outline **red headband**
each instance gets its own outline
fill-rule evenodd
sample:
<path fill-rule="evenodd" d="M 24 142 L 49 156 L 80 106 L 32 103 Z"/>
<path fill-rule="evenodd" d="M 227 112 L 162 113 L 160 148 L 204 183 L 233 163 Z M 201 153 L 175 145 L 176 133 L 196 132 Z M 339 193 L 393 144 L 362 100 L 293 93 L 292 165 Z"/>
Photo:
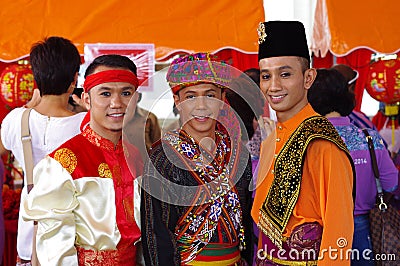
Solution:
<path fill-rule="evenodd" d="M 92 88 L 98 85 L 103 83 L 114 82 L 125 82 L 129 83 L 133 85 L 137 88 L 139 84 L 138 78 L 136 76 L 133 72 L 126 70 L 120 70 L 115 69 L 111 70 L 107 70 L 95 73 L 90 75 L 85 78 L 84 84 L 83 86 L 85 90 L 85 92 L 87 92 Z"/>

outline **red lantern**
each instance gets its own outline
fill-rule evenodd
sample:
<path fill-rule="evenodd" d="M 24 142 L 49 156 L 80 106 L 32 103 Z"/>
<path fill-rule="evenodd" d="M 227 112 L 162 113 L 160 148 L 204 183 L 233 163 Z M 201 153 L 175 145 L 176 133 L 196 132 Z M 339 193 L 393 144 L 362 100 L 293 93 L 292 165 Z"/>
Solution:
<path fill-rule="evenodd" d="M 1 91 L 1 99 L 8 105 L 13 108 L 22 106 L 28 102 L 32 97 L 33 91 L 36 87 L 36 86 L 30 64 L 26 60 L 22 60 L 17 63 L 19 64 L 14 64 L 5 68 L 0 77 Z"/>
<path fill-rule="evenodd" d="M 374 63 L 370 66 L 368 75 L 366 83 L 366 88 L 371 97 L 378 101 L 383 102 L 387 104 L 392 104 L 400 101 L 400 57 L 395 59 L 385 60 L 380 60 Z"/>

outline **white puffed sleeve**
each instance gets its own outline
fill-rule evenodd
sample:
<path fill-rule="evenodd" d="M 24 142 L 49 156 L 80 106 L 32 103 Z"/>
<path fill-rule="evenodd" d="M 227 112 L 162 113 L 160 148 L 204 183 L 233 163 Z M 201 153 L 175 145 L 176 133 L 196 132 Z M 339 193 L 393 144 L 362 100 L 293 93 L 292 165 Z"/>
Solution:
<path fill-rule="evenodd" d="M 25 220 L 38 221 L 38 227 L 36 239 L 37 256 L 41 265 L 78 265 L 76 250 L 74 245 L 76 232 L 75 218 L 73 213 L 74 209 L 78 207 L 79 203 L 76 197 L 76 188 L 70 174 L 55 160 L 50 157 L 46 157 L 38 163 L 34 169 L 34 187 L 28 195 L 23 200 L 22 216 Z"/>

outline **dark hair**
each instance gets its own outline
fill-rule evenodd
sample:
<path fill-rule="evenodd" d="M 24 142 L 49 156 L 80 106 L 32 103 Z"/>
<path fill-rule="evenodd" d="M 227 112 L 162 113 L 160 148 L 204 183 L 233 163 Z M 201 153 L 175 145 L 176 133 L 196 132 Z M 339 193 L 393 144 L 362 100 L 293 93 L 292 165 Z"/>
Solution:
<path fill-rule="evenodd" d="M 76 89 L 75 87 L 72 93 L 69 97 L 68 103 L 73 106 L 77 106 L 78 104 L 73 100 L 72 95 L 74 94 L 78 96 L 80 99 L 81 97 L 82 92 L 83 94 L 84 89 L 80 87 L 76 87 Z"/>
<path fill-rule="evenodd" d="M 44 40 L 33 45 L 30 52 L 30 61 L 36 83 L 40 91 L 41 95 L 60 95 L 67 92 L 76 75 L 79 71 L 81 60 L 80 55 L 75 45 L 71 41 L 61 37 L 54 36 L 44 39 Z"/>
<path fill-rule="evenodd" d="M 355 106 L 355 97 L 353 93 L 348 90 L 348 85 L 345 78 L 340 72 L 335 69 L 317 69 L 317 75 L 316 79 L 308 91 L 307 97 L 309 102 L 315 111 L 322 115 L 325 115 L 334 111 L 338 112 L 342 116 L 346 116 L 351 113 Z"/>
<path fill-rule="evenodd" d="M 132 60 L 125 56 L 114 54 L 106 54 L 108 55 L 103 55 L 99 56 L 93 60 L 93 61 L 87 68 L 84 76 L 85 78 L 89 75 L 93 73 L 97 67 L 102 66 L 111 67 L 115 68 L 128 69 L 134 73 L 136 76 L 137 74 L 137 68 L 135 64 Z"/>
<path fill-rule="evenodd" d="M 298 57 L 298 59 L 299 59 L 302 71 L 303 75 L 304 74 L 306 70 L 310 69 L 310 63 L 306 58 L 302 57 Z"/>
<path fill-rule="evenodd" d="M 247 131 L 247 136 L 245 134 L 242 134 L 242 140 L 247 140 L 247 137 L 250 139 L 254 133 L 253 123 L 253 119 L 257 117 L 263 113 L 263 108 L 264 104 L 262 95 L 258 85 L 249 78 L 247 74 L 243 74 L 235 79 L 233 79 L 230 85 L 230 89 L 226 89 L 226 98 L 230 106 L 235 110 L 239 117 L 241 121 L 241 129 Z"/>
<path fill-rule="evenodd" d="M 248 75 L 259 87 L 260 85 L 260 69 L 255 68 L 251 68 L 244 71 L 244 73 Z"/>

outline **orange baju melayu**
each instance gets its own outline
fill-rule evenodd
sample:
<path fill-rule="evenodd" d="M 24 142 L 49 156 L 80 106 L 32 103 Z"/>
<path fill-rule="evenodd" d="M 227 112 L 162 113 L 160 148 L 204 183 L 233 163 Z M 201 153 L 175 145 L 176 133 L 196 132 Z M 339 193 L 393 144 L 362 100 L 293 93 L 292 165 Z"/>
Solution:
<path fill-rule="evenodd" d="M 318 265 L 350 265 L 350 260 L 346 251 L 351 250 L 353 233 L 353 200 L 352 196 L 353 186 L 353 174 L 352 165 L 347 154 L 334 143 L 322 138 L 316 138 L 308 144 L 305 152 L 298 197 L 282 235 L 284 240 L 288 239 L 296 227 L 308 223 L 317 223 L 323 227 L 319 253 Z M 266 139 L 262 144 L 258 182 L 251 216 L 258 225 L 260 221 L 261 209 L 265 201 L 275 177 L 275 161 L 279 153 L 292 134 L 305 119 L 318 115 L 309 104 L 293 117 L 283 123 L 277 123 L 276 134 Z M 293 261 L 282 259 L 273 260 L 277 265 L 313 265 L 304 261 Z M 278 247 L 274 245 L 268 247 L 264 240 L 266 236 L 260 229 L 259 248 L 264 250 Z M 270 151 L 275 144 L 275 155 Z"/>

